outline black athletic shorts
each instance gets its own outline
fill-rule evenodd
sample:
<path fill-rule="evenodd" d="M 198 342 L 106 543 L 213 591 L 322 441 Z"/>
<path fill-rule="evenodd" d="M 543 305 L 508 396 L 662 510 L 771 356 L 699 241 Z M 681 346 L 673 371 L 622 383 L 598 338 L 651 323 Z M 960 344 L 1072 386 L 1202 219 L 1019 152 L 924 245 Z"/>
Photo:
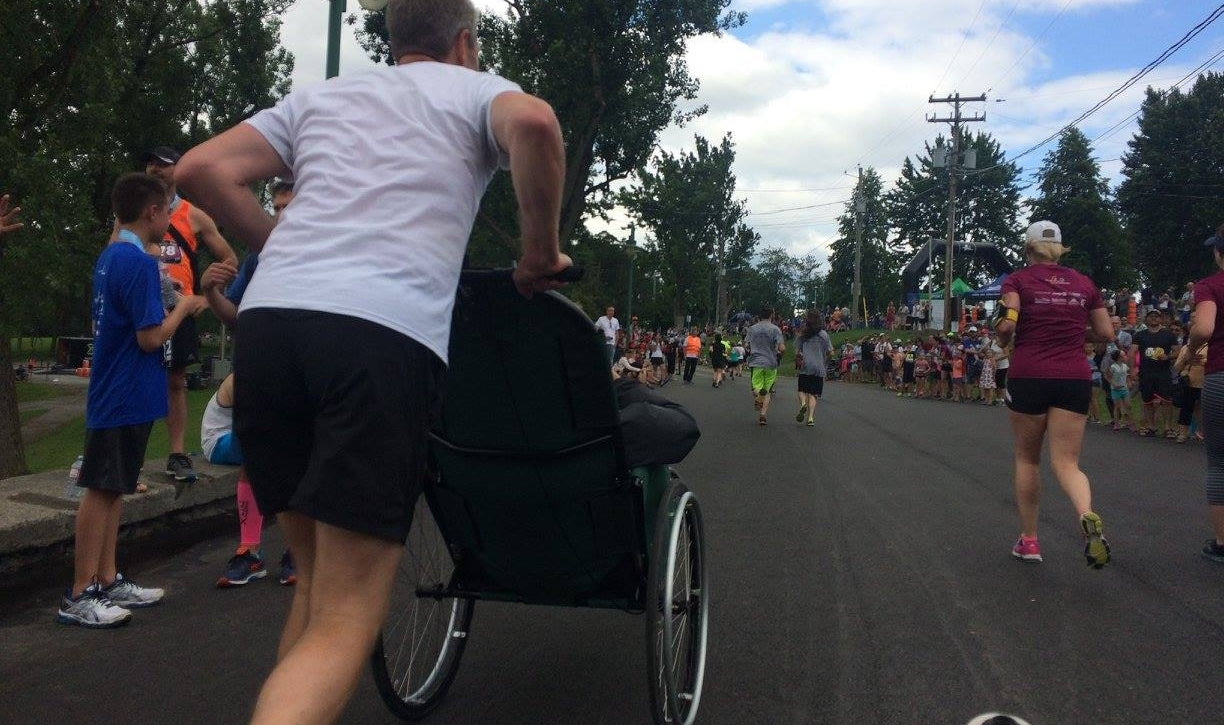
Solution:
<path fill-rule="evenodd" d="M 344 529 L 402 542 L 406 539 L 426 468 L 428 431 L 439 412 L 446 368 L 436 355 L 419 342 L 379 324 L 348 316 L 312 311 L 259 308 L 239 314 L 237 335 L 245 344 L 236 347 L 234 428 L 245 455 L 245 464 L 259 508 L 266 515 L 289 510 Z"/>
<path fill-rule="evenodd" d="M 192 364 L 200 362 L 199 355 L 199 342 L 195 317 L 189 316 L 181 322 L 170 341 L 170 356 L 169 369 L 175 371 L 181 370 Z"/>
<path fill-rule="evenodd" d="M 798 392 L 813 395 L 819 397 L 823 395 L 823 386 L 824 376 L 798 374 Z"/>
<path fill-rule="evenodd" d="M 1046 414 L 1050 408 L 1057 408 L 1084 415 L 1088 412 L 1094 387 L 1091 380 L 1028 378 L 1008 378 L 1006 386 L 1006 401 L 1009 408 L 1017 413 L 1033 415 Z"/>
<path fill-rule="evenodd" d="M 1158 397 L 1165 402 L 1171 402 L 1173 395 L 1173 387 L 1171 378 L 1166 371 L 1162 371 L 1158 374 L 1145 376 L 1140 374 L 1138 382 L 1142 403 L 1151 403 Z"/>
<path fill-rule="evenodd" d="M 130 494 L 135 493 L 153 422 L 108 428 L 86 429 L 84 459 L 77 485 L 83 487 L 103 491 Z"/>

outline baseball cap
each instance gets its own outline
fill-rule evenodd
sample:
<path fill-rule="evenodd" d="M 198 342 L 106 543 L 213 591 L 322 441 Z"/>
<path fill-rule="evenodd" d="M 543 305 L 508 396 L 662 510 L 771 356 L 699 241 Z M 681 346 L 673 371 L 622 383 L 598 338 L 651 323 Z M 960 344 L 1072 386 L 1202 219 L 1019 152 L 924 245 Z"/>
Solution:
<path fill-rule="evenodd" d="M 1204 242 L 1204 246 L 1211 247 L 1224 251 L 1224 238 L 1216 235 L 1207 238 Z"/>
<path fill-rule="evenodd" d="M 1052 242 L 1061 244 L 1062 240 L 1060 228 L 1055 223 L 1043 220 L 1035 222 L 1029 226 L 1026 232 L 1026 242 Z"/>
<path fill-rule="evenodd" d="M 147 162 L 154 159 L 166 164 L 176 164 L 181 158 L 181 154 L 172 148 L 165 146 L 159 146 L 145 152 L 142 159 Z"/>

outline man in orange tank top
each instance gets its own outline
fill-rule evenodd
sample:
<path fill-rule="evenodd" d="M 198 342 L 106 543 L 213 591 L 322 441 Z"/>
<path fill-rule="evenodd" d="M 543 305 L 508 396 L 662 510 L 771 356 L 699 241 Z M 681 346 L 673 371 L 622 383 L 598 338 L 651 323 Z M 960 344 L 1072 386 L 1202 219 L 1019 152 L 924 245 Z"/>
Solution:
<path fill-rule="evenodd" d="M 172 148 L 160 146 L 145 153 L 146 172 L 164 182 L 172 199 L 170 226 L 161 243 L 161 259 L 179 291 L 185 295 L 200 295 L 199 272 L 196 261 L 202 244 L 217 261 L 237 264 L 237 258 L 231 247 L 221 235 L 214 221 L 204 212 L 177 195 L 174 173 L 180 154 Z M 199 362 L 198 335 L 193 316 L 180 326 L 171 342 L 171 357 L 168 375 L 169 411 L 166 420 L 170 444 L 166 473 L 182 484 L 196 481 L 191 459 L 185 454 L 185 433 L 187 412 L 186 389 L 186 367 Z"/>

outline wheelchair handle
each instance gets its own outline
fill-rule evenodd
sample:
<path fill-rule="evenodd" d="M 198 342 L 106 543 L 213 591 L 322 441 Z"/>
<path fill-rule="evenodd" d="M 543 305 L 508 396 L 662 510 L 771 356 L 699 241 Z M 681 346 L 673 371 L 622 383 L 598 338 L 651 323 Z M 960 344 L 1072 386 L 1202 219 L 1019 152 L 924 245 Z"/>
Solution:
<path fill-rule="evenodd" d="M 476 268 L 462 269 L 460 280 L 465 283 L 500 280 L 510 280 L 513 272 L 513 268 L 480 269 Z M 580 281 L 585 276 L 585 268 L 580 265 L 574 265 L 549 278 L 554 280 L 567 283 Z"/>

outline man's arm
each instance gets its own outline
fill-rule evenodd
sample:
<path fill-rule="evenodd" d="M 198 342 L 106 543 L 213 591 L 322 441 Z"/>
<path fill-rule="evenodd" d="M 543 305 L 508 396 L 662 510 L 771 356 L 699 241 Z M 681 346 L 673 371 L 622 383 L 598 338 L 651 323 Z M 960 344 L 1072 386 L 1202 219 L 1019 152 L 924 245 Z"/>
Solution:
<path fill-rule="evenodd" d="M 524 93 L 508 92 L 496 96 L 491 105 L 491 125 L 496 142 L 510 156 L 510 170 L 519 208 L 520 229 L 522 236 L 522 257 L 513 275 L 520 293 L 529 296 L 534 292 L 557 288 L 562 285 L 548 278 L 573 265 L 570 258 L 560 252 L 559 233 L 561 198 L 565 172 L 565 157 L 561 131 L 552 108 L 540 99 Z"/>
<path fill-rule="evenodd" d="M 201 277 L 201 287 L 209 306 L 226 327 L 233 327 L 237 317 L 237 306 L 224 295 L 225 289 L 237 277 L 238 269 L 233 263 L 225 261 L 210 264 Z"/>
<path fill-rule="evenodd" d="M 208 306 L 204 296 L 184 296 L 177 306 L 165 317 L 160 325 L 141 329 L 136 332 L 138 346 L 145 352 L 154 352 L 172 337 L 183 320 L 198 313 Z"/>
<path fill-rule="evenodd" d="M 261 251 L 274 225 L 273 220 L 248 186 L 253 182 L 290 174 L 280 156 L 254 127 L 246 123 L 240 124 L 190 150 L 178 163 L 175 174 L 178 185 L 206 212 L 242 239 L 253 252 Z"/>
<path fill-rule="evenodd" d="M 197 237 L 218 261 L 227 262 L 237 265 L 237 257 L 232 248 L 220 233 L 216 224 L 210 216 L 201 209 L 193 206 L 190 211 L 191 223 Z"/>

